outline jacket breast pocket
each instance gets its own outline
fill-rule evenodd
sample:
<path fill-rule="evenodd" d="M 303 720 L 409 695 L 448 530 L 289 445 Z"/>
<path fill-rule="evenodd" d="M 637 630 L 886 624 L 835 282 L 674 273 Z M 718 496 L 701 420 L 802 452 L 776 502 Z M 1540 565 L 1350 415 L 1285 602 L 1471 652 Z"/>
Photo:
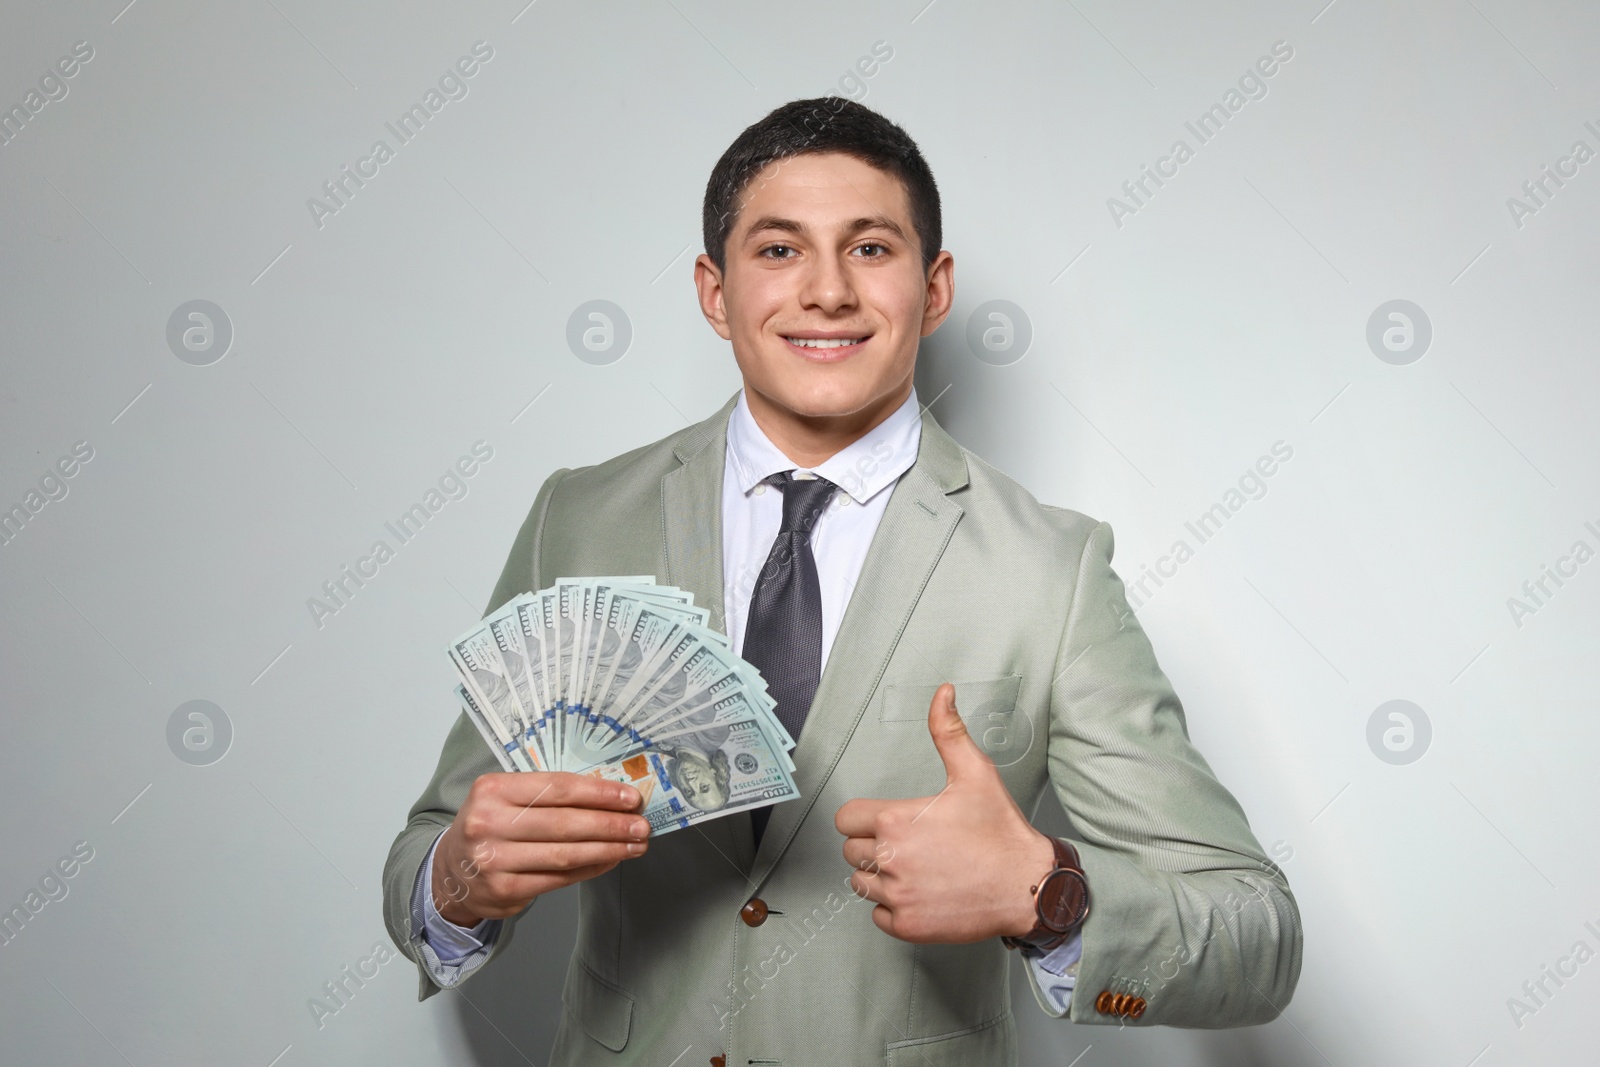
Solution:
<path fill-rule="evenodd" d="M 992 717 L 1013 715 L 1022 678 L 1016 674 L 978 680 L 954 680 L 957 709 L 972 732 L 975 725 L 987 724 Z M 931 684 L 889 684 L 880 709 L 880 722 L 926 722 L 933 696 L 941 683 Z"/>
<path fill-rule="evenodd" d="M 1012 1065 L 1016 1063 L 1017 1053 L 1013 1019 L 1009 1011 L 988 1022 L 967 1029 L 932 1037 L 892 1042 L 886 1046 L 887 1067 L 972 1067 L 976 1065 Z"/>
<path fill-rule="evenodd" d="M 1002 768 L 1018 761 L 1031 747 L 1034 732 L 1032 723 L 1026 715 L 1018 715 L 1016 708 L 1021 679 L 1017 674 L 987 679 L 955 680 L 957 710 L 966 724 L 970 735 L 984 752 Z M 930 705 L 939 684 L 891 684 L 886 688 L 879 714 L 882 723 L 926 723 Z"/>

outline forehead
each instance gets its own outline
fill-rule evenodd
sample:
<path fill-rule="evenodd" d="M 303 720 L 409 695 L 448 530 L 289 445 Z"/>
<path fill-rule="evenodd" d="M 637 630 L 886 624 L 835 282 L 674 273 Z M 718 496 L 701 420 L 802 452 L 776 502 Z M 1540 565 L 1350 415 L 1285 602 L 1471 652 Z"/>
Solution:
<path fill-rule="evenodd" d="M 864 215 L 885 215 L 900 222 L 908 234 L 911 230 L 908 197 L 904 184 L 896 177 L 848 154 L 833 152 L 796 155 L 767 165 L 751 177 L 740 197 L 735 233 L 740 233 L 752 220 L 776 214 L 819 227 L 830 223 L 846 223 Z"/>

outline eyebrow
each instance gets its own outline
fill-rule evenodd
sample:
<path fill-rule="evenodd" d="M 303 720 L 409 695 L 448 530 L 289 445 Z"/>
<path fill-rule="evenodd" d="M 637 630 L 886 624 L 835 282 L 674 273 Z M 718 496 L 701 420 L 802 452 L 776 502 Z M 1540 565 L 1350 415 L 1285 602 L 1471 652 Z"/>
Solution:
<path fill-rule="evenodd" d="M 844 233 L 847 238 L 871 229 L 882 229 L 909 243 L 909 239 L 901 227 L 892 219 L 884 215 L 878 215 L 859 217 L 844 225 Z M 810 230 L 805 224 L 795 220 L 773 215 L 765 215 L 754 220 L 746 231 L 745 240 L 762 231 L 775 230 L 801 235 L 807 234 Z"/>

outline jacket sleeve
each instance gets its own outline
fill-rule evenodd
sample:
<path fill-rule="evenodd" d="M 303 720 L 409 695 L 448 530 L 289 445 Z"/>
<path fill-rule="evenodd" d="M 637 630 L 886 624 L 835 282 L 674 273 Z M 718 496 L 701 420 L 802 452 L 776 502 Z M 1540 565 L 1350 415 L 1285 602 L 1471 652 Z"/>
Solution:
<path fill-rule="evenodd" d="M 1091 911 L 1082 928 L 1083 945 L 1068 1015 L 1074 1022 L 1218 1028 L 1268 1022 L 1279 1015 L 1293 994 L 1301 969 L 1301 929 L 1298 908 L 1282 871 L 1264 855 L 1240 806 L 1189 740 L 1183 709 L 1128 603 L 1122 581 L 1111 568 L 1114 535 L 1103 521 L 1087 537 L 1056 663 L 1051 695 L 1048 765 L 1054 791 L 1082 838 L 1079 849 L 1091 896 Z M 1135 1016 L 1108 1011 L 1116 994 L 1125 1007 L 1143 998 Z M 1042 1009 L 1061 1016 L 1044 997 L 1030 967 L 1029 979 Z"/>
<path fill-rule="evenodd" d="M 438 993 L 440 987 L 432 980 L 423 953 L 422 928 L 413 915 L 413 891 L 420 870 L 437 836 L 452 823 L 473 782 L 482 774 L 502 770 L 498 762 L 466 715 L 460 712 L 447 737 L 433 777 L 409 813 L 407 822 L 392 844 L 385 864 L 383 882 L 385 924 L 395 945 L 419 967 L 419 1001 Z M 490 614 L 519 593 L 538 590 L 542 579 L 540 563 L 541 541 L 545 518 L 556 488 L 568 471 L 561 468 L 546 480 L 518 533 L 484 615 Z M 505 919 L 486 962 L 493 959 L 509 944 L 518 916 Z"/>

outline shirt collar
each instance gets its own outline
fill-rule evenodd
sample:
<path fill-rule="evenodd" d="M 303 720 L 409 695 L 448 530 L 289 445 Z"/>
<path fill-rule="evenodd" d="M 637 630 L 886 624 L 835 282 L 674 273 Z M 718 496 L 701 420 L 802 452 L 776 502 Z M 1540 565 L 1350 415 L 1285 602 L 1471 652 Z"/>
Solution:
<path fill-rule="evenodd" d="M 727 459 L 736 474 L 738 488 L 745 494 L 774 474 L 791 470 L 813 473 L 836 484 L 860 505 L 894 482 L 915 463 L 920 442 L 921 418 L 914 388 L 899 408 L 859 439 L 814 468 L 799 468 L 770 441 L 751 415 L 742 389 L 727 426 Z"/>

